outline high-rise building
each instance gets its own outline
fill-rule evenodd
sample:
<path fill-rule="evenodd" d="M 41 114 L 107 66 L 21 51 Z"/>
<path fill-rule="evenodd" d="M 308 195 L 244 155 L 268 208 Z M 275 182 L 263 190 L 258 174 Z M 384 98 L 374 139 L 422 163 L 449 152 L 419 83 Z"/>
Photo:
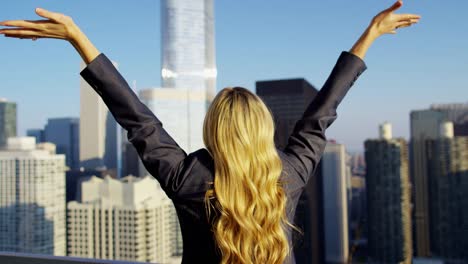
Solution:
<path fill-rule="evenodd" d="M 468 213 L 466 209 L 468 208 L 468 137 L 454 137 L 453 123 L 449 122 L 445 122 L 441 124 L 441 131 L 439 139 L 428 139 L 426 143 L 429 189 L 429 199 L 431 250 L 431 255 L 439 257 L 451 262 L 457 261 L 460 263 L 468 263 Z"/>
<path fill-rule="evenodd" d="M 134 146 L 129 142 L 125 142 L 122 147 L 122 171 L 121 175 L 130 175 L 139 176 L 140 174 L 140 159 L 136 150 Z"/>
<path fill-rule="evenodd" d="M 56 150 L 58 154 L 65 154 L 66 160 L 66 165 L 70 168 L 76 169 L 80 167 L 79 150 L 80 143 L 79 140 L 79 125 L 80 121 L 79 118 L 49 118 L 44 130 L 44 141 L 54 143 L 56 146 Z"/>
<path fill-rule="evenodd" d="M 414 247 L 416 256 L 427 257 L 431 256 L 430 241 L 431 241 L 429 227 L 430 223 L 429 216 L 430 218 L 428 194 L 429 190 L 427 154 L 425 141 L 429 139 L 437 139 L 439 135 L 439 127 L 443 122 L 448 121 L 453 122 L 454 126 L 454 136 L 468 136 L 468 104 L 432 104 L 429 109 L 412 111 L 410 115 L 411 123 L 410 162 L 410 173 L 413 186 L 414 207 L 413 216 Z"/>
<path fill-rule="evenodd" d="M 256 93 L 262 99 L 272 112 L 275 123 L 275 142 L 277 143 L 277 147 L 283 149 L 286 145 L 289 137 L 293 130 L 296 123 L 302 116 L 306 108 L 312 101 L 315 97 L 318 90 L 304 79 L 286 79 L 284 80 L 262 81 L 256 82 Z"/>
<path fill-rule="evenodd" d="M 367 258 L 367 208 L 365 180 L 365 172 L 366 168 L 364 155 L 360 153 L 354 153 L 349 160 L 349 163 L 351 171 L 351 204 L 348 206 L 349 224 L 350 250 L 349 255 L 349 259 L 350 263 L 355 263 L 356 260 L 362 260 L 363 263 Z"/>
<path fill-rule="evenodd" d="M 275 123 L 275 144 L 278 149 L 284 149 L 296 123 L 301 117 L 307 107 L 312 101 L 317 93 L 316 89 L 304 79 L 287 79 L 289 80 L 261 81 L 256 83 L 256 93 L 262 99 L 272 112 Z M 321 162 L 317 166 L 315 175 L 311 175 L 298 202 L 294 223 L 297 226 L 303 231 L 303 236 L 293 232 L 295 243 L 294 253 L 297 263 L 309 264 L 324 263 L 324 235 L 323 190 Z"/>
<path fill-rule="evenodd" d="M 0 98 L 0 149 L 6 146 L 8 137 L 17 137 L 17 106 L 15 102 L 10 102 L 3 98 Z"/>
<path fill-rule="evenodd" d="M 161 75 L 163 88 L 144 90 L 140 92 L 140 98 L 159 118 L 170 135 L 174 138 L 178 145 L 188 153 L 204 147 L 202 126 L 206 111 L 216 92 L 216 78 L 217 74 L 215 52 L 214 23 L 214 15 L 213 0 L 161 0 L 162 64 Z M 178 223 L 174 228 L 173 232 L 176 236 L 177 246 L 176 255 L 182 254 L 182 239 Z M 140 161 L 139 175 L 147 175 L 147 172 Z"/>
<path fill-rule="evenodd" d="M 437 139 L 439 132 L 439 127 L 441 123 L 447 117 L 444 113 L 433 110 L 422 110 L 418 111 L 412 111 L 410 115 L 411 122 L 410 127 L 411 132 L 410 155 L 410 162 L 411 180 L 413 184 L 413 188 L 412 192 L 414 199 L 413 228 L 415 255 L 425 257 L 430 256 L 429 208 L 428 191 L 428 179 L 426 149 L 425 141 L 428 139 Z"/>
<path fill-rule="evenodd" d="M 186 153 L 190 153 L 204 147 L 202 135 L 202 129 L 205 110 L 206 95 L 202 91 L 178 88 L 155 88 L 153 89 L 147 89 L 139 91 L 139 97 L 158 118 L 162 122 L 165 129 L 168 133 Z M 182 255 L 182 237 L 179 226 L 174 226 L 178 229 L 174 229 L 178 243 L 178 252 Z M 149 174 L 140 160 L 139 176 L 145 176 Z"/>
<path fill-rule="evenodd" d="M 448 104 L 433 104 L 430 106 L 430 110 L 432 110 L 442 112 L 446 114 L 447 120 L 454 123 L 454 125 L 456 124 L 460 124 L 468 122 L 468 103 L 452 103 Z M 455 136 L 460 136 L 456 134 L 455 134 Z"/>
<path fill-rule="evenodd" d="M 28 137 L 32 137 L 36 138 L 36 143 L 40 143 L 45 142 L 45 140 L 44 129 L 28 129 L 26 132 L 26 136 Z"/>
<path fill-rule="evenodd" d="M 120 172 L 120 157 L 121 146 L 120 137 L 121 129 L 103 101 L 91 86 L 82 78 L 80 78 L 80 137 L 80 166 L 89 169 L 94 169 L 102 167 L 109 169 L 114 170 L 114 175 L 118 176 Z M 85 66 L 84 61 L 81 66 L 82 70 Z M 118 67 L 115 62 L 113 66 Z"/>
<path fill-rule="evenodd" d="M 329 141 L 326 146 L 322 158 L 323 189 L 325 240 L 325 262 L 332 264 L 343 264 L 348 263 L 349 247 L 348 224 L 348 205 L 346 172 L 347 168 L 346 163 L 346 154 L 344 145 L 335 143 Z"/>
<path fill-rule="evenodd" d="M 155 179 L 151 176 L 141 177 L 128 176 L 119 180 L 106 177 L 104 179 L 93 177 L 82 183 L 80 202 L 68 202 L 68 255 L 89 258 L 135 261 L 158 263 L 166 263 L 171 260 L 177 247 L 177 241 L 173 231 L 174 225 L 178 225 L 176 213 L 171 201 L 164 193 Z"/>
<path fill-rule="evenodd" d="M 206 97 L 210 102 L 216 93 L 216 79 L 217 73 L 215 56 L 214 13 L 213 0 L 161 0 L 161 7 L 162 52 L 162 67 L 161 72 L 162 82 L 162 86 L 166 88 L 182 88 L 194 90 L 200 90 L 206 93 Z"/>
<path fill-rule="evenodd" d="M 389 123 L 384 123 L 380 128 L 380 139 L 369 139 L 365 141 L 366 175 L 366 180 L 368 219 L 368 233 L 369 263 L 401 263 L 410 264 L 412 256 L 411 212 L 410 199 L 410 188 L 408 164 L 408 154 L 407 145 L 404 139 L 392 139 L 391 126 Z"/>
<path fill-rule="evenodd" d="M 0 251 L 45 254 L 64 256 L 66 252 L 65 223 L 66 208 L 65 203 L 65 155 L 56 155 L 51 153 L 51 147 L 45 147 L 41 149 L 36 149 L 35 138 L 31 137 L 23 138 L 8 138 L 6 150 L 0 151 Z"/>
<path fill-rule="evenodd" d="M 80 201 L 81 193 L 81 183 L 87 180 L 92 176 L 100 178 L 104 178 L 106 176 L 117 177 L 113 174 L 116 172 L 112 170 L 108 170 L 104 168 L 92 169 L 86 169 L 82 168 L 76 169 L 70 169 L 66 171 L 66 202 L 75 201 Z"/>
<path fill-rule="evenodd" d="M 162 122 L 165 129 L 174 139 L 180 147 L 188 153 L 192 152 L 204 147 L 202 130 L 205 112 L 206 100 L 205 94 L 201 91 L 181 88 L 156 88 L 152 89 L 147 89 L 139 91 L 139 96 L 143 103 L 147 105 L 149 109 L 153 111 L 158 118 Z"/>

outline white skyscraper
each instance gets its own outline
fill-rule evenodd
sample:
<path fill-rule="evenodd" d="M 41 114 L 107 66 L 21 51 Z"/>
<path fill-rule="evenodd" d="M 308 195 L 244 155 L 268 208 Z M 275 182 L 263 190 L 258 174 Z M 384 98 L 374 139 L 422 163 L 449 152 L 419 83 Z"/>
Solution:
<path fill-rule="evenodd" d="M 121 142 L 120 133 L 121 129 L 103 101 L 91 86 L 82 78 L 80 78 L 80 159 L 81 167 L 92 169 L 105 166 L 109 169 L 115 169 L 118 176 L 120 166 L 120 159 L 119 155 Z M 85 66 L 84 61 L 81 66 L 82 70 Z M 115 62 L 114 67 L 118 67 Z"/>
<path fill-rule="evenodd" d="M 190 153 L 204 147 L 202 136 L 202 130 L 205 111 L 206 94 L 199 90 L 194 90 L 178 88 L 156 88 L 152 89 L 140 90 L 139 95 L 140 99 L 149 107 L 163 124 L 164 128 L 180 147 L 188 153 Z M 174 254 L 182 254 L 182 236 L 180 231 L 180 227 L 176 225 L 174 231 L 177 241 L 177 248 Z M 149 174 L 140 160 L 140 177 Z"/>
<path fill-rule="evenodd" d="M 347 263 L 349 255 L 348 220 L 347 176 L 346 154 L 344 145 L 332 142 L 328 142 L 322 157 L 323 190 L 325 237 L 325 257 L 326 263 Z"/>
<path fill-rule="evenodd" d="M 104 179 L 93 177 L 82 183 L 81 203 L 74 201 L 68 203 L 68 255 L 73 256 L 101 259 L 122 260 L 158 263 L 166 263 L 170 261 L 177 245 L 177 240 L 172 229 L 179 223 L 174 221 L 177 217 L 173 204 L 160 188 L 156 180 L 150 176 L 139 178 L 132 176 L 125 177 L 120 180 L 113 179 L 108 176 Z"/>
<path fill-rule="evenodd" d="M 152 89 L 147 89 L 139 91 L 139 97 L 161 121 L 165 130 L 170 134 L 182 149 L 184 149 L 187 153 L 192 152 L 204 147 L 202 135 L 203 122 L 206 111 L 205 105 L 206 101 L 206 97 L 203 91 L 180 88 L 156 88 Z"/>
<path fill-rule="evenodd" d="M 206 92 L 208 100 L 212 99 L 216 92 L 216 78 L 217 72 L 216 68 L 215 55 L 214 16 L 213 0 L 161 0 L 162 51 L 162 68 L 161 72 L 162 80 L 162 86 L 169 88 L 187 88 L 193 90 L 202 90 Z"/>
<path fill-rule="evenodd" d="M 66 255 L 65 220 L 65 156 L 54 154 L 51 144 L 43 145 L 41 149 L 37 148 L 34 136 L 23 138 L 8 138 L 6 150 L 0 151 L 0 251 L 45 254 L 62 256 Z"/>

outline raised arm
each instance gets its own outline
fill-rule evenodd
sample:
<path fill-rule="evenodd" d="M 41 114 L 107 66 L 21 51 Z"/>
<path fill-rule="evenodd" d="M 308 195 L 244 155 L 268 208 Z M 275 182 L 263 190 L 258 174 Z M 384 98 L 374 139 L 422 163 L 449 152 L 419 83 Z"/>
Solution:
<path fill-rule="evenodd" d="M 366 68 L 363 59 L 368 49 L 376 38 L 384 34 L 394 34 L 396 29 L 409 26 L 419 21 L 419 15 L 405 14 L 395 14 L 394 12 L 402 6 L 402 2 L 398 1 L 389 8 L 381 12 L 373 18 L 370 24 L 359 39 L 354 45 L 349 52 L 343 52 L 339 58 L 333 70 L 322 88 L 307 108 L 302 117 L 297 123 L 284 150 L 289 162 L 295 167 L 300 178 L 304 185 L 307 183 L 309 176 L 313 175 L 320 160 L 326 144 L 325 130 L 337 119 L 337 107 L 353 84 Z"/>
<path fill-rule="evenodd" d="M 135 147 L 146 168 L 160 183 L 162 187 L 170 197 L 178 192 L 178 176 L 183 167 L 184 161 L 187 155 L 166 132 L 158 118 L 142 103 L 107 57 L 99 52 L 69 16 L 40 9 L 36 9 L 36 13 L 48 20 L 30 21 L 20 20 L 0 22 L 0 25 L 12 27 L 0 30 L 0 33 L 8 37 L 28 39 L 47 38 L 53 38 L 66 40 L 70 42 L 88 65 L 80 74 L 102 98 L 116 120 L 128 133 L 129 140 Z"/>

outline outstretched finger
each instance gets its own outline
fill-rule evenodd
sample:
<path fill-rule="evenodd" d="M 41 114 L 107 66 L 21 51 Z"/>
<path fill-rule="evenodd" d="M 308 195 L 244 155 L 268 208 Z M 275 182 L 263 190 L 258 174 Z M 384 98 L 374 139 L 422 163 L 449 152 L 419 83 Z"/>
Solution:
<path fill-rule="evenodd" d="M 418 19 L 418 21 L 421 17 L 420 15 L 412 14 L 397 14 L 396 16 L 396 20 L 399 21 L 407 20 Z"/>
<path fill-rule="evenodd" d="M 15 35 L 6 34 L 3 36 L 11 38 L 26 39 L 36 40 L 40 37 L 28 36 Z"/>
<path fill-rule="evenodd" d="M 32 29 L 24 28 L 11 28 L 7 29 L 2 29 L 0 30 L 0 34 L 11 35 L 16 35 L 33 36 L 39 36 L 40 32 L 36 30 Z"/>
<path fill-rule="evenodd" d="M 50 20 L 38 20 L 34 21 L 28 20 L 6 20 L 8 21 L 4 21 L 0 22 L 0 26 L 21 27 L 34 29 L 38 29 L 42 28 L 42 25 L 48 22 L 50 22 Z"/>
<path fill-rule="evenodd" d="M 9 29 L 2 29 L 0 30 L 0 34 L 4 34 L 6 36 L 5 37 L 26 38 L 60 38 L 62 37 L 56 35 L 44 32 L 31 29 L 19 28 L 13 28 Z"/>
<path fill-rule="evenodd" d="M 397 1 L 390 7 L 385 11 L 392 12 L 393 12 L 399 9 L 403 4 L 404 3 L 400 0 Z"/>
<path fill-rule="evenodd" d="M 36 8 L 35 12 L 40 16 L 54 21 L 58 22 L 63 15 L 59 13 L 53 12 L 40 8 Z"/>
<path fill-rule="evenodd" d="M 5 38 L 6 37 L 22 39 L 30 39 L 35 40 L 41 38 L 60 38 L 60 37 L 55 35 L 49 34 L 39 34 L 32 32 L 26 32 L 22 31 L 24 32 L 14 32 L 4 33 Z"/>
<path fill-rule="evenodd" d="M 397 23 L 396 28 L 408 27 L 414 24 L 414 23 L 418 23 L 414 21 L 405 21 Z"/>

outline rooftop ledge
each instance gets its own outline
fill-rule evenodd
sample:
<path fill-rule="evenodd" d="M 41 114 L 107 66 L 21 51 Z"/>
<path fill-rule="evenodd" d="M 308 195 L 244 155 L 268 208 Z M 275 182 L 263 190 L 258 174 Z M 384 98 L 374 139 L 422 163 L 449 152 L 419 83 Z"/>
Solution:
<path fill-rule="evenodd" d="M 112 264 L 143 264 L 143 262 L 122 261 L 112 260 L 103 260 L 83 258 L 72 257 L 60 256 L 42 255 L 38 254 L 18 253 L 8 252 L 0 252 L 0 263 L 11 264 L 73 264 L 77 263 Z"/>

